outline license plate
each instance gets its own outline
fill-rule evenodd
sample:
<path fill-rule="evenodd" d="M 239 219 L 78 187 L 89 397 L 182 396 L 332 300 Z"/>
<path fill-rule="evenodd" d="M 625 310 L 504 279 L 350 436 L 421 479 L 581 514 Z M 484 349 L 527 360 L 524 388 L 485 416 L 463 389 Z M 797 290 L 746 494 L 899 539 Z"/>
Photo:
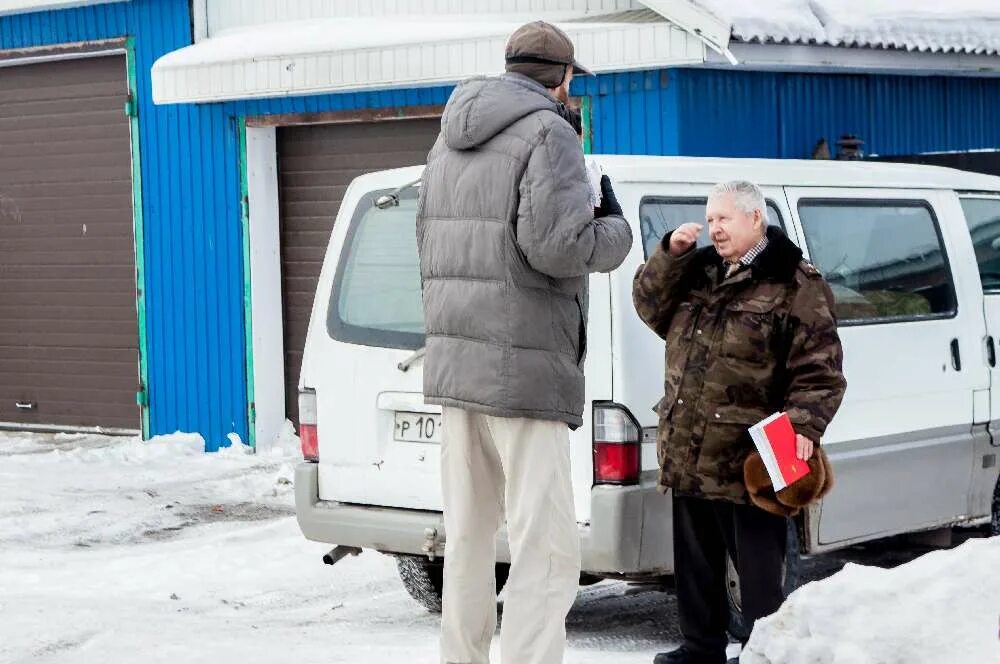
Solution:
<path fill-rule="evenodd" d="M 396 412 L 395 416 L 394 439 L 398 441 L 425 443 L 440 443 L 442 429 L 441 416 L 432 414 L 420 413 Z"/>

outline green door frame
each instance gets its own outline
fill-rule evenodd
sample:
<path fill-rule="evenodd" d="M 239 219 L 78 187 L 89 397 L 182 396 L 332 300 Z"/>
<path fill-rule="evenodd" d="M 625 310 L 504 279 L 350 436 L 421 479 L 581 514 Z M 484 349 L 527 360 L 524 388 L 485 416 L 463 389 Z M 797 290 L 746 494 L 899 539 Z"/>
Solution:
<path fill-rule="evenodd" d="M 136 304 L 139 341 L 139 373 L 140 383 L 136 401 L 140 408 L 142 439 L 147 440 L 150 436 L 148 381 L 148 356 L 146 292 L 144 238 L 143 196 L 138 107 L 137 99 L 138 89 L 136 62 L 135 41 L 134 37 L 128 37 L 125 43 L 128 91 L 128 99 L 124 109 L 130 124 L 132 184 L 133 226 L 135 249 Z"/>

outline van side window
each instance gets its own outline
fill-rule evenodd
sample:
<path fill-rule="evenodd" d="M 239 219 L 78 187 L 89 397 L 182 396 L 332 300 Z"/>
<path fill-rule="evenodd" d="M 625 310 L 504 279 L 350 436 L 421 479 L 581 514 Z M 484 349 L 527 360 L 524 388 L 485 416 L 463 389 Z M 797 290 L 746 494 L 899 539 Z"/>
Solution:
<path fill-rule="evenodd" d="M 836 300 L 835 313 L 842 324 L 862 324 L 954 316 L 957 311 L 956 298 L 947 257 L 937 223 L 929 204 L 924 201 L 800 200 L 799 214 L 812 261 L 830 284 Z"/>
<path fill-rule="evenodd" d="M 987 293 L 1000 293 L 1000 198 L 962 197 L 961 202 L 974 246 L 983 289 Z"/>
<path fill-rule="evenodd" d="M 698 242 L 698 247 L 710 245 L 705 217 L 706 198 L 669 198 L 648 196 L 643 198 L 640 204 L 640 227 L 646 259 L 654 251 L 657 244 L 665 234 L 674 230 L 684 223 L 695 222 L 705 225 Z M 784 228 L 782 217 L 776 205 L 771 201 L 767 201 L 767 224 Z"/>
<path fill-rule="evenodd" d="M 398 205 L 384 209 L 375 208 L 373 201 L 389 191 L 373 192 L 362 200 L 353 216 L 339 261 L 329 302 L 327 326 L 330 336 L 338 340 L 357 344 L 410 349 L 420 348 L 425 343 L 420 271 L 415 227 L 417 206 L 416 192 L 411 190 L 400 193 Z"/>

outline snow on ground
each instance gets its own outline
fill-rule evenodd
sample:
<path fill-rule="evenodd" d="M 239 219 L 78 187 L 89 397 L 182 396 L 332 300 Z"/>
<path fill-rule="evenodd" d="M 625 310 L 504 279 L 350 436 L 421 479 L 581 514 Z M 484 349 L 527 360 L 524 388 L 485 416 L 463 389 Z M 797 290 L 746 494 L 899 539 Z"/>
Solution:
<path fill-rule="evenodd" d="M 757 625 L 741 661 L 745 664 L 866 664 L 926 662 L 943 663 L 977 663 L 1000 662 L 1000 575 L 996 574 L 1000 556 L 1000 537 L 970 540 L 955 549 L 929 553 L 913 561 L 890 570 L 851 564 L 830 578 L 803 586 L 790 596 L 780 611 Z"/>
<path fill-rule="evenodd" d="M 292 459 L 279 448 L 276 455 L 250 455 L 250 448 L 240 444 L 226 448 L 217 455 L 205 455 L 203 438 L 196 435 L 174 435 L 142 443 L 137 440 L 66 434 L 44 437 L 21 434 L 1 434 L 0 453 L 0 544 L 20 544 L 43 548 L 137 542 L 185 526 L 206 516 L 202 513 L 221 503 L 237 504 L 260 503 L 288 514 L 292 504 Z"/>
<path fill-rule="evenodd" d="M 200 437 L 181 434 L 149 441 L 82 435 L 0 434 L 0 664 L 107 662 L 249 664 L 281 661 L 366 664 L 394 662 L 437 664 L 438 619 L 409 598 L 397 577 L 393 559 L 371 552 L 330 567 L 320 561 L 328 546 L 304 540 L 293 517 L 292 469 L 298 459 L 297 440 L 288 428 L 277 442 L 252 454 L 239 442 L 217 454 L 205 455 Z M 760 625 L 743 660 L 748 664 L 974 663 L 1000 660 L 996 630 L 1000 609 L 1000 579 L 994 572 L 1000 556 L 1000 539 L 980 539 L 948 552 L 935 552 L 890 571 L 852 565 L 827 580 L 800 588 L 778 614 Z M 658 586 L 606 582 L 582 589 L 568 620 L 567 664 L 649 664 L 654 653 L 672 648 L 678 640 L 675 597 Z M 824 555 L 807 561 L 807 578 L 820 578 L 838 571 L 844 560 Z M 877 565 L 912 561 L 912 551 L 872 548 Z M 848 558 L 868 562 L 855 550 Z"/>
<path fill-rule="evenodd" d="M 180 435 L 148 441 L 92 436 L 45 436 L 0 433 L 0 663 L 104 663 L 109 662 L 247 664 L 275 661 L 436 664 L 438 620 L 409 598 L 398 579 L 393 559 L 370 552 L 328 568 L 320 560 L 327 546 L 304 540 L 294 519 L 291 480 L 296 451 L 293 436 L 254 456 L 240 445 L 206 456 L 200 437 Z M 583 589 L 568 622 L 571 647 L 565 661 L 571 664 L 649 664 L 653 653 L 673 646 L 676 608 L 672 597 L 658 588 L 606 583 Z"/>

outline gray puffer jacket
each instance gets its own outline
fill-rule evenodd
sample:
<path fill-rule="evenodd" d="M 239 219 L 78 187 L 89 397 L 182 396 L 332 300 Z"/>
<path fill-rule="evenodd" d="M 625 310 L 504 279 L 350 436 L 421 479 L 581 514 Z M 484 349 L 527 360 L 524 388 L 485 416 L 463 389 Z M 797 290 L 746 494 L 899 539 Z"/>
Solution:
<path fill-rule="evenodd" d="M 417 225 L 426 331 L 424 387 L 427 402 L 501 416 L 565 421 L 574 428 L 582 424 L 588 274 L 611 271 L 622 263 L 632 244 L 631 229 L 621 216 L 594 218 L 581 143 L 568 122 L 557 113 L 558 104 L 540 84 L 515 73 L 496 78 L 476 78 L 457 86 L 447 105 L 439 138 L 428 158 L 420 194 Z"/>

